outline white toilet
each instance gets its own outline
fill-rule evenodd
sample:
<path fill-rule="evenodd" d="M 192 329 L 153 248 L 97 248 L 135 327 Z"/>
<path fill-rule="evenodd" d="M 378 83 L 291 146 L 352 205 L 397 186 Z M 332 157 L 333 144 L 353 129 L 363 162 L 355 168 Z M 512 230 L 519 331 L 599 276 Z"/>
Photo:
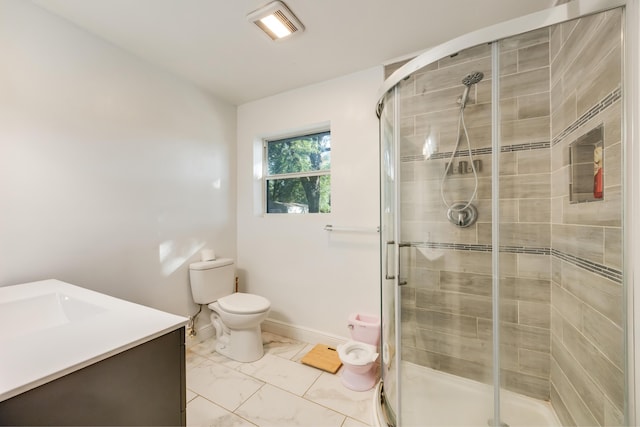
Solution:
<path fill-rule="evenodd" d="M 261 323 L 267 316 L 270 309 L 270 302 L 266 298 L 256 295 L 245 293 L 234 293 L 235 283 L 234 260 L 222 258 L 216 260 L 190 263 L 190 279 L 191 289 L 194 301 L 199 304 L 207 304 L 209 309 L 212 310 L 211 321 L 216 330 L 216 351 L 221 354 L 231 359 L 242 362 L 251 362 L 259 359 L 264 355 L 261 333 Z"/>
<path fill-rule="evenodd" d="M 341 376 L 343 384 L 348 388 L 357 391 L 363 391 L 371 389 L 376 383 L 378 378 L 377 359 L 378 359 L 377 346 L 379 342 L 380 332 L 380 317 L 354 313 L 349 316 L 348 323 L 352 340 L 337 346 L 338 355 L 344 366 Z"/>

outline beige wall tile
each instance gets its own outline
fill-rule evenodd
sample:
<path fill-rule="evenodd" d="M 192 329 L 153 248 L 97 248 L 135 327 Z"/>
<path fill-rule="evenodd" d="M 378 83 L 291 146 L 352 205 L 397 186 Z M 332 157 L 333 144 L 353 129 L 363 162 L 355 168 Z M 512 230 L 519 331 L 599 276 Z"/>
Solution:
<path fill-rule="evenodd" d="M 622 285 L 609 280 L 581 268 L 563 261 L 563 266 L 562 287 L 574 295 L 586 304 L 598 311 L 622 328 L 623 316 L 623 293 Z"/>
<path fill-rule="evenodd" d="M 567 407 L 564 403 L 560 395 L 553 382 L 550 382 L 550 401 L 555 412 L 562 426 L 574 427 L 578 425 L 576 423 L 573 419 Z"/>
<path fill-rule="evenodd" d="M 550 199 L 547 198 L 543 199 L 522 199 L 518 201 L 519 220 L 522 222 L 539 222 L 549 224 L 551 221 L 551 203 Z"/>
<path fill-rule="evenodd" d="M 593 401 L 595 406 L 591 407 L 584 401 L 582 395 L 575 388 L 557 361 L 554 356 L 551 360 L 551 366 L 550 375 L 552 384 L 557 388 L 558 392 L 567 406 L 572 418 L 576 420 L 578 426 L 590 426 L 601 425 L 596 417 L 591 411 L 592 410 L 597 413 L 603 413 L 603 403 L 602 394 L 593 396 L 589 396 L 589 401 Z M 589 389 L 581 388 L 583 392 Z M 571 370 L 571 366 L 564 366 Z M 554 353 L 556 349 L 554 341 Z M 579 372 L 584 376 L 584 372 Z"/>
<path fill-rule="evenodd" d="M 584 80 L 587 84 L 577 86 L 577 112 L 578 116 L 582 115 L 612 92 L 612 91 L 621 86 L 622 67 L 621 46 L 617 46 L 598 64 L 587 69 L 586 75 L 582 76 Z"/>
<path fill-rule="evenodd" d="M 604 16 L 602 23 L 598 27 L 585 28 L 578 25 L 575 30 L 584 29 L 583 33 L 578 35 L 583 37 L 580 51 L 575 53 L 575 60 L 568 63 L 566 68 L 562 71 L 562 75 L 565 91 L 571 91 L 578 90 L 591 80 L 589 73 L 595 71 L 597 61 L 605 57 L 613 50 L 621 45 L 621 15 L 619 11 L 617 13 L 611 14 L 599 14 Z M 591 18 L 583 18 L 585 21 Z"/>
<path fill-rule="evenodd" d="M 468 362 L 478 362 L 489 367 L 492 359 L 491 352 L 491 341 L 465 337 L 459 337 L 442 333 L 437 331 L 418 328 L 417 333 L 417 348 L 439 354 L 464 360 Z"/>
<path fill-rule="evenodd" d="M 521 96 L 517 97 L 517 119 L 525 119 L 537 117 L 550 116 L 550 95 L 548 91 L 541 93 L 525 96 Z M 503 120 L 508 120 L 508 118 L 503 118 Z"/>
<path fill-rule="evenodd" d="M 549 41 L 549 28 L 543 28 L 531 31 L 504 39 L 500 41 L 500 49 L 506 51 L 514 49 L 518 49 L 538 44 Z"/>
<path fill-rule="evenodd" d="M 614 406 L 609 399 L 605 399 L 605 416 L 604 425 L 609 426 L 624 426 L 625 424 L 624 413 Z"/>
<path fill-rule="evenodd" d="M 500 197 L 507 199 L 533 199 L 548 198 L 550 195 L 550 175 L 543 173 L 541 174 L 531 174 L 519 176 L 501 176 L 500 181 Z"/>
<path fill-rule="evenodd" d="M 455 272 L 449 271 L 442 271 L 440 278 L 440 289 L 446 291 L 489 297 L 492 295 L 492 275 L 486 275 L 474 273 Z"/>
<path fill-rule="evenodd" d="M 551 274 L 550 256 L 544 255 L 522 254 L 517 254 L 518 270 L 518 276 L 525 278 L 530 278 L 550 280 Z"/>
<path fill-rule="evenodd" d="M 477 321 L 475 317 L 461 315 L 450 313 L 445 313 L 431 310 L 421 309 L 416 309 L 415 314 L 417 327 L 434 331 L 436 331 L 461 337 L 473 338 L 477 338 Z"/>
<path fill-rule="evenodd" d="M 549 352 L 550 333 L 549 329 L 532 327 L 517 324 L 504 321 L 500 322 L 500 332 L 501 342 L 503 345 L 543 352 Z M 492 332 L 492 321 L 485 319 L 478 319 L 478 335 L 480 339 L 491 340 Z"/>
<path fill-rule="evenodd" d="M 545 42 L 527 47 L 518 50 L 518 72 L 521 72 L 548 66 L 549 64 L 549 43 Z"/>
<path fill-rule="evenodd" d="M 551 231 L 549 223 L 502 223 L 500 226 L 500 241 L 502 245 L 513 246 L 540 247 L 545 248 L 550 246 L 551 240 L 550 232 Z M 482 233 L 483 229 L 479 225 L 478 230 L 478 243 L 491 244 L 491 235 L 487 236 L 486 233 Z"/>
<path fill-rule="evenodd" d="M 537 149 L 535 150 L 518 151 L 517 154 L 518 174 L 545 173 L 550 172 L 551 162 L 551 151 L 548 149 Z"/>
<path fill-rule="evenodd" d="M 567 198 L 563 207 L 563 222 L 570 224 L 605 226 L 609 226 L 622 227 L 622 200 L 621 187 L 617 186 L 604 189 L 604 200 L 585 203 L 570 204 Z M 598 260 L 593 260 L 602 264 L 602 259 Z"/>
<path fill-rule="evenodd" d="M 597 263 L 602 263 L 604 258 L 604 233 L 602 227 L 581 226 L 557 224 L 552 224 L 551 233 L 551 240 L 553 248 L 568 254 L 593 261 Z M 567 214 L 565 211 L 565 219 Z"/>
<path fill-rule="evenodd" d="M 501 99 L 540 93 L 549 91 L 549 71 L 548 67 L 544 67 L 533 70 L 521 72 L 504 76 L 500 78 L 500 95 Z"/>
<path fill-rule="evenodd" d="M 554 284 L 552 287 L 552 307 L 564 321 L 568 322 L 573 325 L 576 329 L 581 330 L 583 326 L 583 305 L 581 301 L 565 289 L 560 286 Z"/>
<path fill-rule="evenodd" d="M 458 64 L 462 62 L 468 62 L 472 60 L 484 57 L 489 57 L 491 54 L 491 46 L 485 43 L 468 48 L 453 55 L 443 58 L 438 61 L 440 68 L 449 67 Z"/>
<path fill-rule="evenodd" d="M 549 384 L 548 380 L 536 376 L 530 375 L 520 372 L 514 372 L 507 370 L 503 370 L 501 373 L 501 380 L 504 387 L 515 392 L 538 399 L 544 400 L 548 400 L 549 392 Z"/>
<path fill-rule="evenodd" d="M 622 409 L 624 404 L 624 373 L 616 367 L 601 353 L 581 334 L 573 327 L 565 323 L 563 331 L 563 343 L 567 349 L 587 372 L 597 385 L 609 398 L 617 408 Z"/>
<path fill-rule="evenodd" d="M 454 87 L 459 89 L 461 95 L 464 88 L 462 81 L 469 73 L 477 71 L 481 72 L 487 77 L 491 76 L 491 56 L 483 56 L 485 57 L 470 60 L 468 62 L 456 64 L 443 68 L 420 74 L 416 76 L 416 93 L 423 93 L 438 90 L 449 87 Z"/>
<path fill-rule="evenodd" d="M 560 25 L 550 26 L 549 51 L 549 56 L 552 61 L 555 57 L 560 50 L 562 43 L 562 34 Z"/>
<path fill-rule="evenodd" d="M 547 304 L 519 301 L 518 304 L 518 323 L 522 325 L 531 326 L 549 329 L 550 327 L 550 305 Z"/>
<path fill-rule="evenodd" d="M 622 184 L 622 155 L 621 151 L 622 147 L 622 143 L 616 143 L 605 148 L 604 153 L 604 182 L 606 187 L 614 186 L 618 186 Z"/>
<path fill-rule="evenodd" d="M 624 332 L 622 328 L 589 306 L 585 306 L 583 312 L 583 333 L 609 360 L 621 370 L 624 370 Z"/>
<path fill-rule="evenodd" d="M 574 92 L 563 98 L 563 101 L 560 107 L 551 111 L 551 138 L 553 139 L 563 131 L 571 124 L 577 120 L 577 108 L 575 92 Z"/>
<path fill-rule="evenodd" d="M 550 354 L 547 352 L 540 352 L 524 349 L 518 349 L 519 358 L 519 371 L 526 373 L 542 378 L 548 378 L 550 370 Z"/>
<path fill-rule="evenodd" d="M 433 310 L 445 313 L 462 313 L 467 316 L 474 317 L 479 317 L 489 319 L 492 317 L 492 306 L 490 298 L 445 292 L 434 291 L 425 289 L 419 289 L 416 293 L 416 307 Z M 515 309 L 512 318 L 516 318 Z"/>
<path fill-rule="evenodd" d="M 622 229 L 615 227 L 608 227 L 604 229 L 605 233 L 605 265 L 615 268 L 622 269 L 622 254 L 623 250 L 622 243 Z"/>
<path fill-rule="evenodd" d="M 533 302 L 544 303 L 548 304 L 551 300 L 550 280 L 518 277 L 500 277 L 500 299 L 510 299 Z"/>
<path fill-rule="evenodd" d="M 604 19 L 604 14 L 595 14 L 580 19 L 573 23 L 569 24 L 575 27 L 568 33 L 563 31 L 566 36 L 562 47 L 558 55 L 555 56 L 554 60 L 551 64 L 551 82 L 553 84 L 564 75 L 569 66 L 574 62 L 576 58 L 584 48 L 590 41 L 589 35 L 596 31 Z"/>

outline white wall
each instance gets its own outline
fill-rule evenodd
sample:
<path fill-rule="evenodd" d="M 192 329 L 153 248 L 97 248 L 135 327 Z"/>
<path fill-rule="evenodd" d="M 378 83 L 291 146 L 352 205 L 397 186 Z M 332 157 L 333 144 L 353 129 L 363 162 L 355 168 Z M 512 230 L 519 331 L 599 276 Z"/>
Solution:
<path fill-rule="evenodd" d="M 379 224 L 378 121 L 375 115 L 377 91 L 383 79 L 382 66 L 242 105 L 238 109 L 238 206 L 238 264 L 241 289 L 267 297 L 272 303 L 271 319 L 291 325 L 343 337 L 348 336 L 347 317 L 350 312 L 379 313 L 379 235 L 375 233 L 345 233 L 323 231 L 324 225 L 370 227 L 373 231 Z M 281 214 L 262 215 L 260 170 L 262 138 L 288 134 L 329 122 L 332 135 L 332 212 L 328 214 L 291 215 Z"/>
<path fill-rule="evenodd" d="M 25 1 L 0 0 L 0 189 L 0 286 L 48 278 L 54 278 L 183 315 L 194 312 L 188 281 L 188 262 L 198 259 L 199 248 L 209 245 L 222 255 L 236 256 L 235 144 L 236 107 L 221 102 L 189 84 L 134 57 Z"/>

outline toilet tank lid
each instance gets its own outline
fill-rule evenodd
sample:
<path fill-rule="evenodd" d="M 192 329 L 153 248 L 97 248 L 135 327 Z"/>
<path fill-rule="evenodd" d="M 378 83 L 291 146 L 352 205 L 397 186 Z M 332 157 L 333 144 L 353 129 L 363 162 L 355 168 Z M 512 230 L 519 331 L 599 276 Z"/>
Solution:
<path fill-rule="evenodd" d="M 205 270 L 222 267 L 224 266 L 233 264 L 233 259 L 225 258 L 221 258 L 209 261 L 195 262 L 190 264 L 189 267 L 192 270 Z"/>

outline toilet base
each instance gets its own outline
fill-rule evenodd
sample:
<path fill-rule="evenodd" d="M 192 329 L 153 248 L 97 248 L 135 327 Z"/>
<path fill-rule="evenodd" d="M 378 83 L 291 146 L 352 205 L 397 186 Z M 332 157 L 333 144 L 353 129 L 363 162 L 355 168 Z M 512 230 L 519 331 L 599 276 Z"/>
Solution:
<path fill-rule="evenodd" d="M 358 373 L 350 370 L 345 366 L 341 374 L 341 379 L 344 386 L 352 390 L 357 391 L 366 391 L 374 387 L 377 381 L 376 369 L 373 370 L 374 366 L 365 373 Z"/>
<path fill-rule="evenodd" d="M 220 315 L 216 312 L 212 310 L 211 317 L 211 321 L 216 330 L 216 352 L 230 359 L 240 362 L 252 362 L 258 360 L 263 357 L 264 353 L 261 331 L 261 327 L 259 322 L 253 326 L 241 329 L 231 328 L 224 324 Z M 217 308 L 210 305 L 209 308 L 213 309 Z M 267 312 L 264 312 L 265 318 Z"/>
<path fill-rule="evenodd" d="M 263 357 L 264 353 L 260 326 L 242 330 L 232 330 L 217 338 L 216 347 L 216 352 L 230 359 L 240 362 L 252 362 L 258 360 Z"/>

